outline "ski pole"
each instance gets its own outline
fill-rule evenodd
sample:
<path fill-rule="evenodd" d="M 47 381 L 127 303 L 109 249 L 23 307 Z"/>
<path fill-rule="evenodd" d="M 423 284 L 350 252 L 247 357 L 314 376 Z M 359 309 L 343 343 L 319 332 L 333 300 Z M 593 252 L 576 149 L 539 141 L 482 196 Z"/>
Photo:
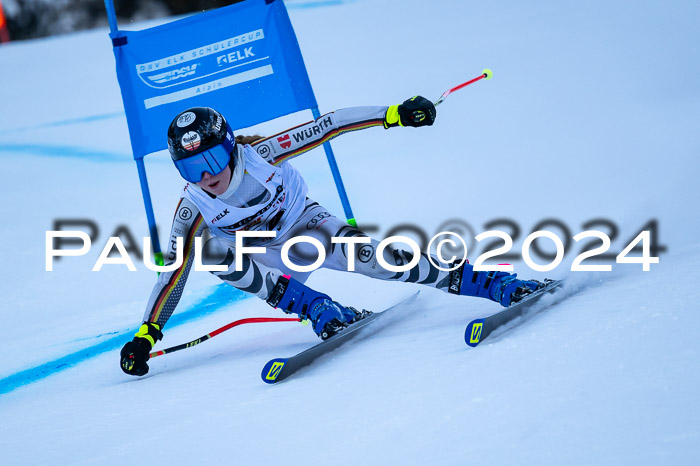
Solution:
<path fill-rule="evenodd" d="M 194 346 L 207 340 L 225 331 L 237 326 L 245 324 L 254 323 L 279 322 L 286 322 L 291 321 L 298 322 L 302 321 L 298 318 L 273 318 L 255 317 L 253 318 L 247 318 L 234 321 L 205 335 L 192 341 L 168 348 L 150 353 L 150 358 L 152 358 L 177 351 Z"/>
<path fill-rule="evenodd" d="M 448 95 L 454 92 L 482 79 L 486 79 L 487 80 L 491 79 L 492 75 L 492 71 L 489 69 L 485 69 L 482 71 L 482 75 L 463 83 L 456 86 L 444 92 L 438 100 L 433 104 L 436 106 L 443 102 Z"/>

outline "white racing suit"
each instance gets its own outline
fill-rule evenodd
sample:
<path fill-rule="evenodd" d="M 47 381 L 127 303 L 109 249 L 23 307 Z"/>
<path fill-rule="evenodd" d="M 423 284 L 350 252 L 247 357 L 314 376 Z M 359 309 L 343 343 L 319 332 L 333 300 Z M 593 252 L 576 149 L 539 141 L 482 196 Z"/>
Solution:
<path fill-rule="evenodd" d="M 289 275 L 303 283 L 310 274 L 292 271 L 282 263 L 281 248 L 288 239 L 301 235 L 315 237 L 324 245 L 327 255 L 321 267 L 344 271 L 348 270 L 348 244 L 331 244 L 331 237 L 367 236 L 358 229 L 350 226 L 307 197 L 307 188 L 299 173 L 286 161 L 344 132 L 382 125 L 387 107 L 356 107 L 329 113 L 316 120 L 244 146 L 236 144 L 236 163 L 245 163 L 245 173 L 237 186 L 232 186 L 222 195 L 215 197 L 195 185 L 187 185 L 174 215 L 169 244 L 164 256 L 166 265 L 174 263 L 176 256 L 176 237 L 183 237 L 183 264 L 174 271 L 161 273 L 154 287 L 144 315 L 144 322 L 156 322 L 163 328 L 178 303 L 194 260 L 194 239 L 208 230 L 210 238 L 206 243 L 203 264 L 227 265 L 227 271 L 212 273 L 236 288 L 267 299 L 281 275 Z M 450 274 L 433 267 L 424 252 L 416 266 L 405 272 L 390 272 L 376 261 L 377 241 L 372 239 L 370 244 L 354 244 L 354 272 L 379 279 L 421 283 L 447 291 L 450 286 Z M 240 271 L 236 271 L 235 254 L 235 234 L 239 231 L 276 231 L 276 238 L 247 238 L 244 246 L 264 246 L 267 253 L 243 255 Z M 297 265 L 314 263 L 319 253 L 313 245 L 303 242 L 289 248 L 289 259 Z M 405 265 L 414 257 L 411 252 L 386 247 L 382 255 L 389 265 Z"/>

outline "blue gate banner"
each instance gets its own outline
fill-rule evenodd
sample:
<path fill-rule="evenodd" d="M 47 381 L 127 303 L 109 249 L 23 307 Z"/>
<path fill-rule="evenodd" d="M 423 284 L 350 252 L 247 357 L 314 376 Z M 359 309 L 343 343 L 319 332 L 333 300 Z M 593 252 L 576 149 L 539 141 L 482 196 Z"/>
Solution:
<path fill-rule="evenodd" d="M 318 107 L 316 102 L 294 31 L 282 0 L 247 0 L 242 2 L 141 31 L 119 31 L 111 34 L 117 66 L 117 76 L 121 88 L 134 157 L 138 159 L 167 147 L 167 129 L 174 116 L 189 107 L 204 106 L 215 108 L 223 114 L 233 129 L 247 127 L 297 111 Z"/>

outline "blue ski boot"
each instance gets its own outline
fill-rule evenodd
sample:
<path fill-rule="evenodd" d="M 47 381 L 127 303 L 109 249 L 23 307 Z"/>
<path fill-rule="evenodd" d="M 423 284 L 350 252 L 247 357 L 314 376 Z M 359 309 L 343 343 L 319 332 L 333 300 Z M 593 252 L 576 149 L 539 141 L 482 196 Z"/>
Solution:
<path fill-rule="evenodd" d="M 535 280 L 517 280 L 517 274 L 510 274 L 506 272 L 485 271 L 475 272 L 471 264 L 465 263 L 463 266 L 451 272 L 449 292 L 460 295 L 486 298 L 498 302 L 503 306 L 508 307 L 546 284 Z"/>
<path fill-rule="evenodd" d="M 324 340 L 339 332 L 349 324 L 361 319 L 372 313 L 368 311 L 358 311 L 351 307 L 345 307 L 334 301 L 327 295 L 316 291 L 289 276 L 281 276 L 266 302 L 276 308 L 280 308 L 286 313 L 297 313 L 301 318 L 310 320 L 315 333 Z"/>

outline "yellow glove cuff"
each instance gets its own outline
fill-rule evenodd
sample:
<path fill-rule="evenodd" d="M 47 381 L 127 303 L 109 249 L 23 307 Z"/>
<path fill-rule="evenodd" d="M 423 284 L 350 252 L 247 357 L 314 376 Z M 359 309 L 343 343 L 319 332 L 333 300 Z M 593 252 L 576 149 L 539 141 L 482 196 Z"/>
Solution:
<path fill-rule="evenodd" d="M 143 338 L 149 341 L 152 349 L 155 345 L 155 340 L 150 332 L 149 324 L 142 324 L 141 326 L 135 335 L 135 337 Z M 156 330 L 160 331 L 160 326 L 155 323 L 150 323 Z"/>
<path fill-rule="evenodd" d="M 398 110 L 399 105 L 395 105 L 389 107 L 386 113 L 384 124 L 384 127 L 387 128 L 398 125 L 403 126 L 401 123 L 400 116 Z"/>

